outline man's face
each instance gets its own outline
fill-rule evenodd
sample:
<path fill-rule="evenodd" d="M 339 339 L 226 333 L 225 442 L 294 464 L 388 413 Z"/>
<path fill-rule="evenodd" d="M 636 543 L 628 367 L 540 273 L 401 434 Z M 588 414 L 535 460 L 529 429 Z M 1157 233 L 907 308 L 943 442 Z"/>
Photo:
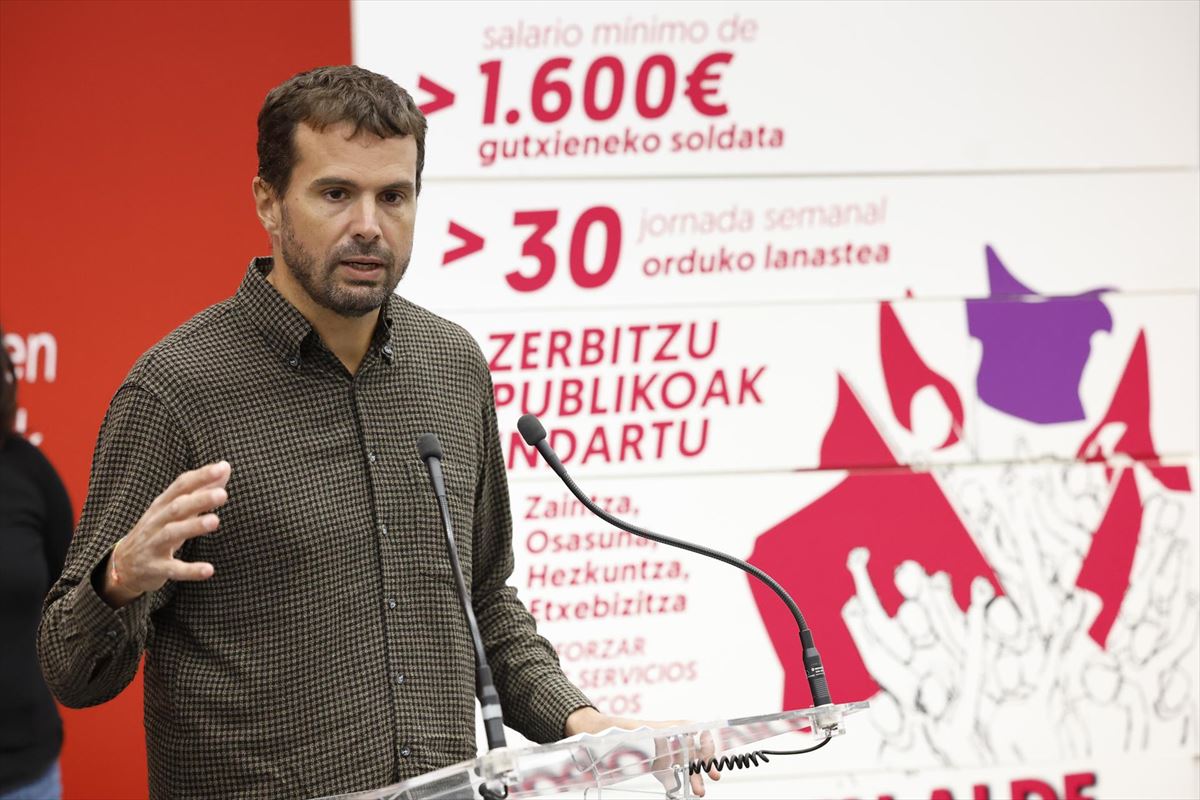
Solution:
<path fill-rule="evenodd" d="M 411 136 L 382 139 L 366 132 L 350 138 L 352 123 L 339 123 L 319 132 L 303 123 L 294 131 L 297 159 L 286 194 L 278 202 L 278 223 L 274 232 L 286 270 L 315 303 L 345 317 L 360 317 L 380 307 L 401 279 L 410 261 L 416 210 L 416 143 Z"/>

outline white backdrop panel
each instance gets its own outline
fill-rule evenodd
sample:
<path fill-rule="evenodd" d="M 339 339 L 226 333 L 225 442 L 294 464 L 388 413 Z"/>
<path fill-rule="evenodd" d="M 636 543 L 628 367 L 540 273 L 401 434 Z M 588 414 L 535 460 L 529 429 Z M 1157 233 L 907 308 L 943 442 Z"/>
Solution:
<path fill-rule="evenodd" d="M 959 301 L 908 301 L 749 307 L 482 312 L 455 315 L 479 341 L 492 367 L 503 443 L 513 475 L 528 473 L 530 456 L 515 430 L 521 413 L 539 415 L 563 461 L 587 474 L 701 473 L 828 466 L 885 466 L 872 442 L 881 441 L 899 464 L 958 463 L 1052 457 L 1072 460 L 1107 411 L 1143 339 L 1149 370 L 1132 372 L 1125 388 L 1150 399 L 1138 418 L 1117 420 L 1127 427 L 1146 426 L 1159 454 L 1186 455 L 1196 453 L 1198 394 L 1194 367 L 1200 358 L 1194 295 L 1111 295 L 1071 302 L 1111 320 L 1111 333 L 1043 303 L 988 302 L 1001 323 L 982 339 L 972 337 L 967 303 Z M 1053 383 L 1029 377 L 1034 364 L 1059 376 Z M 1116 453 L 1111 432 L 1101 439 L 1105 455 Z M 837 435 L 822 461 L 822 445 L 832 428 Z M 1027 415 L 1044 412 L 1055 420 L 1051 425 Z M 1028 317 L 1031 310 L 1050 314 L 1048 321 Z M 980 390 L 987 381 L 998 387 L 995 395 Z M 1153 454 L 1144 449 L 1125 453 L 1140 458 Z M 1038 336 L 1024 336 L 1035 323 Z"/>
<path fill-rule="evenodd" d="M 929 474 L 824 472 L 586 480 L 581 486 L 610 511 L 637 524 L 754 560 L 795 596 L 818 640 L 836 700 L 872 698 L 872 709 L 851 723 L 852 733 L 812 758 L 785 760 L 741 781 L 833 774 L 870 762 L 877 772 L 858 787 L 895 787 L 897 769 L 910 771 L 903 785 L 923 796 L 938 786 L 1030 778 L 1060 782 L 1066 774 L 1089 770 L 1103 776 L 1100 790 L 1125 784 L 1107 767 L 1111 758 L 1184 757 L 1195 750 L 1200 697 L 1190 676 L 1200 667 L 1197 632 L 1197 493 L 1164 490 L 1143 468 L 1109 477 L 1103 465 L 1045 463 L 1004 466 L 944 466 Z M 544 471 L 512 482 L 516 568 L 512 582 L 558 651 L 568 674 L 606 711 L 648 718 L 710 719 L 798 705 L 785 699 L 785 674 L 801 669 L 779 648 L 795 635 L 773 594 L 756 603 L 748 576 L 722 563 L 621 535 L 586 512 Z M 1013 772 L 1055 758 L 1072 769 Z M 861 497 L 877 497 L 877 506 L 845 514 Z M 1119 574 L 1115 584 L 1096 578 L 1107 569 Z M 910 653 L 904 660 L 887 656 L 897 646 Z M 1195 486 L 1197 464 L 1182 462 Z M 924 528 L 926 536 L 915 539 L 904 532 Z M 861 573 L 849 564 L 863 552 Z M 966 772 L 940 773 L 948 765 Z"/>
<path fill-rule="evenodd" d="M 487 183 L 464 191 L 460 184 L 429 180 L 421 196 L 414 266 L 402 287 L 407 297 L 445 309 L 598 305 L 659 306 L 704 303 L 865 299 L 984 297 L 990 296 L 988 246 L 1014 279 L 1038 294 L 1067 295 L 1102 287 L 1138 292 L 1200 289 L 1200 177 L 1191 172 L 890 178 L 728 179 Z M 460 226 L 483 238 L 482 249 L 444 263 L 464 241 L 451 227 Z"/>
<path fill-rule="evenodd" d="M 454 95 L 451 104 L 431 112 L 429 175 L 441 177 L 610 174 L 821 173 L 1195 165 L 1200 105 L 1200 67 L 1193 37 L 1200 19 L 1194 3 L 741 3 L 610 3 L 560 4 L 356 2 L 351 7 L 355 62 L 390 76 L 411 90 L 421 104 L 441 96 L 419 88 L 424 77 Z M 587 155 L 587 136 L 598 143 Z"/>

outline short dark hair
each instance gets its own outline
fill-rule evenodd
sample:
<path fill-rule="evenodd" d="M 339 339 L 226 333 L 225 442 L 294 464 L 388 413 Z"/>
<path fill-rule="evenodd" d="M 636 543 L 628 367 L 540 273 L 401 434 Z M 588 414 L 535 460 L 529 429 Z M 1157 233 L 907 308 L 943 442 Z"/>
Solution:
<path fill-rule="evenodd" d="M 343 122 L 354 122 L 354 136 L 364 130 L 382 138 L 413 136 L 417 147 L 415 191 L 420 192 L 427 121 L 408 92 L 387 77 L 356 66 L 325 66 L 295 75 L 269 92 L 258 116 L 257 152 L 259 161 L 258 174 L 280 196 L 286 191 L 296 160 L 294 137 L 296 127 L 301 121 L 320 131 L 331 125 Z"/>

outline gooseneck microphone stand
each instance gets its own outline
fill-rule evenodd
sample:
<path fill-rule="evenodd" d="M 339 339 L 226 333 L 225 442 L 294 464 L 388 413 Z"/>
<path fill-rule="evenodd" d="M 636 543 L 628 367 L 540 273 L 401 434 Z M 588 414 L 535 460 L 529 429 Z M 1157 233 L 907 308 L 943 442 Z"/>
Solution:
<path fill-rule="evenodd" d="M 447 501 L 444 477 L 441 465 L 443 455 L 439 440 L 432 432 L 419 436 L 417 443 L 418 454 L 427 467 L 441 517 L 450 561 L 460 601 L 469 629 L 475 652 L 477 692 L 489 753 L 497 756 L 497 772 L 503 772 L 508 760 L 500 701 L 494 682 L 459 560 L 453 534 L 453 525 Z M 496 776 L 479 785 L 479 791 L 484 800 L 503 800 L 508 792 L 505 783 Z"/>
<path fill-rule="evenodd" d="M 821 657 L 813 642 L 812 634 L 798 606 L 781 585 L 763 571 L 736 557 L 699 545 L 652 532 L 626 522 L 601 509 L 575 483 L 548 442 L 546 431 L 535 415 L 527 414 L 519 419 L 517 427 L 526 443 L 536 449 L 576 498 L 590 510 L 609 524 L 643 538 L 716 559 L 747 572 L 769 587 L 787 606 L 796 621 L 803 649 L 803 663 L 814 707 L 833 706 Z M 830 714 L 828 728 L 836 725 L 836 715 Z"/>

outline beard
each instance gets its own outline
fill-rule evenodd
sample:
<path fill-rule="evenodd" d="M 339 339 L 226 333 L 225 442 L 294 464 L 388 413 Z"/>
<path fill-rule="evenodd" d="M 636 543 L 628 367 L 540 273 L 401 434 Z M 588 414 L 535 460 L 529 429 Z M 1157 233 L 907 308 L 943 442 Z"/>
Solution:
<path fill-rule="evenodd" d="M 338 247 L 329 254 L 323 264 L 318 264 L 318 258 L 306 249 L 296 237 L 285 205 L 282 209 L 280 239 L 282 256 L 290 273 L 315 303 L 344 317 L 361 317 L 379 308 L 394 291 L 407 268 L 412 254 L 406 254 L 397 267 L 395 255 L 380 242 L 361 245 L 351 242 Z M 356 258 L 371 257 L 381 260 L 384 273 L 383 281 L 377 284 L 364 282 L 350 285 L 339 281 L 336 275 L 340 262 Z"/>

